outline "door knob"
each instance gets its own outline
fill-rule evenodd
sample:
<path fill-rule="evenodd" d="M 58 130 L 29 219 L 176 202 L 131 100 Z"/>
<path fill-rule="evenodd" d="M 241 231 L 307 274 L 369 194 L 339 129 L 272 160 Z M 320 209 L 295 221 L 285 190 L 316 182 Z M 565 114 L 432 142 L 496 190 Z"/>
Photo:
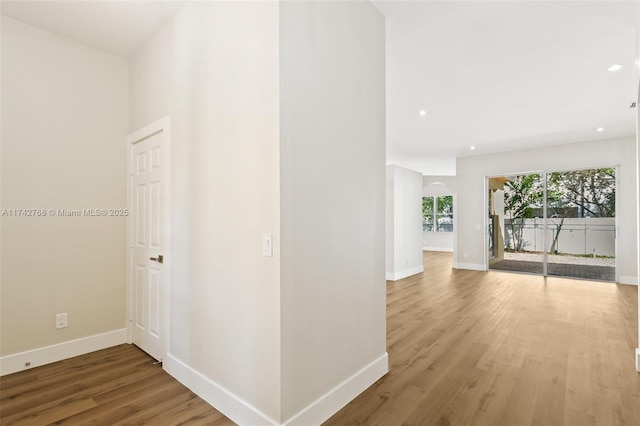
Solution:
<path fill-rule="evenodd" d="M 150 260 L 155 261 L 162 264 L 163 262 L 163 255 L 159 255 L 158 257 L 150 257 Z"/>

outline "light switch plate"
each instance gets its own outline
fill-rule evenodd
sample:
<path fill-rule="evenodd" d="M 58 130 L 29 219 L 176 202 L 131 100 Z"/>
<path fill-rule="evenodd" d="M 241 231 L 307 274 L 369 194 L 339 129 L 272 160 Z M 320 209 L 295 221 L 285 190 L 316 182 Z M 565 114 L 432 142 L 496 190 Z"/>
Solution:
<path fill-rule="evenodd" d="M 263 234 L 262 239 L 262 246 L 263 256 L 268 257 L 272 257 L 273 255 L 273 241 L 272 234 Z"/>

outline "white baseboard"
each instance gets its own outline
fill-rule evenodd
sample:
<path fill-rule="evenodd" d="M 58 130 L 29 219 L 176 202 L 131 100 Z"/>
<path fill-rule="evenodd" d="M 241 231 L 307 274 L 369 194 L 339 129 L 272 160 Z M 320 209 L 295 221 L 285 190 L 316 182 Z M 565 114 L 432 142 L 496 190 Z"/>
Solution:
<path fill-rule="evenodd" d="M 620 276 L 619 279 L 619 284 L 634 285 L 638 286 L 638 281 L 637 277 L 629 276 Z"/>
<path fill-rule="evenodd" d="M 236 423 L 242 425 L 278 425 L 279 423 L 231 392 L 192 368 L 169 353 L 163 363 L 163 368 L 172 376 L 179 381 L 196 394 L 226 416 Z"/>
<path fill-rule="evenodd" d="M 200 397 L 236 423 L 242 425 L 280 425 L 280 423 L 271 418 L 239 397 L 187 365 L 169 353 L 163 364 L 163 368 L 171 375 Z M 333 415 L 381 377 L 388 372 L 388 355 L 386 353 L 359 371 L 311 404 L 283 424 L 287 426 L 310 425 L 319 425 Z"/>
<path fill-rule="evenodd" d="M 453 252 L 453 249 L 451 248 L 435 247 L 427 246 L 423 246 L 422 249 L 424 251 L 446 252 Z"/>
<path fill-rule="evenodd" d="M 485 265 L 483 264 L 463 263 L 453 262 L 452 268 L 457 269 L 462 269 L 480 271 L 486 271 L 487 269 Z"/>
<path fill-rule="evenodd" d="M 386 272 L 386 280 L 393 281 L 399 280 L 416 274 L 424 272 L 424 267 L 421 265 L 412 268 L 397 272 Z"/>
<path fill-rule="evenodd" d="M 109 332 L 48 346 L 27 351 L 5 356 L 0 358 L 0 376 L 59 361 L 121 344 L 126 343 L 126 329 L 120 329 Z M 29 362 L 29 366 L 24 365 Z"/>
<path fill-rule="evenodd" d="M 285 422 L 283 426 L 295 426 L 320 425 L 369 387 L 388 372 L 388 355 L 386 352 L 381 356 L 369 364 L 311 404 L 293 417 Z"/>

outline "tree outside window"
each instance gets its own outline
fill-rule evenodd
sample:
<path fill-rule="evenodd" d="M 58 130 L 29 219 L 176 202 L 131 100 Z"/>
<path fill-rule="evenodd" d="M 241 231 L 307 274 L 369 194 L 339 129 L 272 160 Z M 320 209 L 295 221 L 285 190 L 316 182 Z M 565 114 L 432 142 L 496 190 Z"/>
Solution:
<path fill-rule="evenodd" d="M 422 209 L 423 227 L 423 231 L 434 231 L 434 214 L 435 210 L 434 197 L 423 197 Z"/>
<path fill-rule="evenodd" d="M 437 197 L 423 197 L 422 209 L 423 223 L 423 231 L 428 232 L 453 232 L 453 196 L 439 196 Z"/>

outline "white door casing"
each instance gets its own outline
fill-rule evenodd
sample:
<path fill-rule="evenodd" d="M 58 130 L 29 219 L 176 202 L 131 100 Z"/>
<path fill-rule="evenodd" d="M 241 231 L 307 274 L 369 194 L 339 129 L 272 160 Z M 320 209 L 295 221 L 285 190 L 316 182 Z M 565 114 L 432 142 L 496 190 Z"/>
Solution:
<path fill-rule="evenodd" d="M 127 236 L 128 248 L 127 264 L 128 278 L 128 324 L 129 342 L 134 344 L 159 361 L 163 360 L 168 352 L 168 330 L 170 282 L 170 178 L 169 148 L 170 142 L 169 118 L 165 117 L 130 135 L 127 139 L 128 163 L 128 198 L 129 216 Z"/>

